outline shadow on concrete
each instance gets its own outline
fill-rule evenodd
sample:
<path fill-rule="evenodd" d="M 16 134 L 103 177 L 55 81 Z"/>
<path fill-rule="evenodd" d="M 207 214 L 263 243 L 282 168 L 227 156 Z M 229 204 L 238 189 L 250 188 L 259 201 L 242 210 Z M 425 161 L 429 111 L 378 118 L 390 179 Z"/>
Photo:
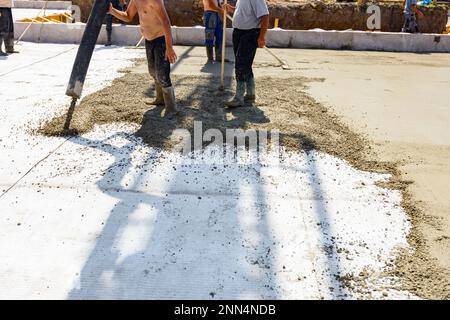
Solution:
<path fill-rule="evenodd" d="M 186 99 L 177 101 L 182 109 L 176 120 L 171 121 L 161 118 L 162 107 L 154 107 L 147 112 L 136 135 L 151 147 L 144 163 L 133 176 L 134 181 L 125 190 L 121 183 L 132 168 L 132 156 L 141 142 L 132 134 L 121 133 L 100 141 L 94 141 L 81 137 L 72 138 L 72 142 L 111 154 L 115 158 L 97 185 L 101 191 L 117 200 L 80 274 L 79 286 L 71 291 L 68 298 L 73 299 L 143 299 L 160 298 L 197 299 L 280 298 L 282 294 L 277 285 L 275 265 L 276 249 L 271 232 L 266 192 L 262 181 L 248 185 L 247 177 L 231 176 L 232 169 L 208 173 L 211 167 L 194 165 L 195 169 L 189 172 L 187 163 L 173 163 L 171 174 L 163 174 L 167 185 L 158 189 L 162 182 L 154 182 L 152 174 L 162 162 L 154 159 L 164 159 L 162 149 L 182 122 L 189 119 L 202 122 L 204 131 L 211 128 L 219 129 L 223 133 L 228 129 L 246 129 L 248 123 L 262 123 L 270 121 L 257 106 L 227 110 L 221 107 L 224 98 L 230 96 L 230 92 L 216 92 L 211 85 L 220 83 L 218 77 L 208 77 L 206 81 L 194 86 Z M 345 298 L 338 279 L 341 270 L 337 254 L 331 244 L 333 233 L 326 203 L 326 196 L 321 187 L 320 175 L 313 154 L 309 152 L 315 149 L 314 141 L 301 133 L 294 136 L 298 141 L 298 149 L 307 152 L 309 176 L 315 197 L 315 211 L 322 230 L 319 246 L 325 249 L 315 253 L 325 259 L 316 259 L 317 264 L 324 260 L 328 287 L 333 287 L 326 296 Z M 251 190 L 255 202 L 250 211 L 256 211 L 257 223 L 252 228 L 253 237 L 249 235 L 250 231 L 242 226 L 241 216 L 245 213 L 239 193 L 232 191 L 244 185 Z M 127 254 L 117 248 L 127 229 L 140 223 L 145 237 L 127 239 L 140 249 Z M 149 218 L 137 221 L 132 217 L 142 205 L 148 212 Z M 119 148 L 107 142 L 116 137 L 126 138 L 129 142 Z M 178 77 L 174 87 L 185 85 L 189 78 Z M 212 180 L 222 178 L 221 188 L 212 187 Z M 192 98 L 200 102 L 195 109 L 191 108 Z M 155 191 L 148 191 L 143 185 L 156 187 Z M 186 128 L 192 136 L 194 131 L 192 126 Z M 250 170 L 248 174 L 260 175 Z M 209 179 L 199 180 L 206 175 Z"/>
<path fill-rule="evenodd" d="M 210 188 L 209 181 L 204 181 L 201 189 L 196 172 L 211 170 L 211 167 L 197 167 L 193 174 L 183 172 L 184 163 L 173 164 L 177 169 L 167 176 L 168 184 L 165 189 L 150 193 L 142 191 L 142 185 L 153 185 L 148 173 L 153 171 L 159 162 L 149 160 L 161 157 L 159 150 L 153 147 L 147 157 L 148 161 L 135 176 L 135 180 L 124 190 L 120 183 L 131 169 L 132 155 L 141 142 L 132 135 L 118 133 L 130 142 L 118 148 L 108 143 L 114 136 L 101 141 L 94 141 L 81 137 L 72 138 L 72 142 L 109 153 L 115 157 L 115 161 L 109 167 L 97 185 L 104 193 L 117 200 L 81 272 L 79 286 L 71 291 L 68 299 L 98 299 L 102 298 L 127 299 L 171 298 L 190 299 L 225 298 L 277 298 L 278 294 L 272 258 L 275 251 L 267 219 L 268 213 L 264 188 L 258 184 L 249 186 L 258 205 L 253 208 L 259 220 L 250 237 L 240 220 L 242 212 L 240 195 L 225 189 Z M 148 237 L 139 244 L 140 251 L 124 256 L 117 247 L 125 230 L 134 223 L 132 217 L 139 206 L 144 206 L 154 213 L 149 224 L 145 226 Z M 161 108 L 156 107 L 148 111 L 139 131 L 155 130 L 154 120 L 158 118 Z M 162 140 L 169 139 L 178 122 L 162 119 L 170 124 L 160 134 Z M 214 108 L 205 101 L 200 106 L 200 112 L 207 112 Z M 235 177 L 232 187 L 239 189 L 244 182 Z M 223 181 L 228 181 L 230 173 L 225 170 L 220 174 Z M 203 94 L 204 87 L 194 87 L 192 94 Z M 186 186 L 186 179 L 197 185 L 192 189 Z M 242 118 L 233 125 L 244 125 L 246 120 Z M 249 266 L 258 269 L 258 273 L 249 271 Z M 160 147 L 159 143 L 151 146 Z"/>

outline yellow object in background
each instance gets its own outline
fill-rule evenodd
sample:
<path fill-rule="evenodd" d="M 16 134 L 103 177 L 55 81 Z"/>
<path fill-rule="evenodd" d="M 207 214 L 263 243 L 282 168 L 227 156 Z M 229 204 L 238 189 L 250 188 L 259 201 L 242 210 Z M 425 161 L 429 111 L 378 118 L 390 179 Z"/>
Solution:
<path fill-rule="evenodd" d="M 72 22 L 72 18 L 70 13 L 62 13 L 60 14 L 52 14 L 44 16 L 40 16 L 33 18 L 28 18 L 20 20 L 17 21 L 19 22 L 44 22 L 65 23 L 70 23 Z"/>
<path fill-rule="evenodd" d="M 274 22 L 274 28 L 278 28 L 279 20 L 277 17 Z"/>

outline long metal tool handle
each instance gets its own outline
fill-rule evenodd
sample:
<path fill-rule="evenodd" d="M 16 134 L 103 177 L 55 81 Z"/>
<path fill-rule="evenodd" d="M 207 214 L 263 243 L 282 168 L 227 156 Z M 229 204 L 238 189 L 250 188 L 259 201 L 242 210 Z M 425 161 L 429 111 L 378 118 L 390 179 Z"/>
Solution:
<path fill-rule="evenodd" d="M 222 48 L 221 67 L 221 87 L 224 88 L 224 79 L 225 61 L 225 57 L 226 49 L 225 51 L 226 45 L 226 35 L 227 17 L 227 13 L 225 8 L 227 4 L 227 0 L 224 0 L 224 4 L 223 6 L 224 10 L 223 21 L 223 31 Z"/>
<path fill-rule="evenodd" d="M 264 46 L 264 49 L 274 57 L 279 63 L 284 64 L 286 63 L 278 57 L 273 51 L 268 48 L 269 47 Z"/>
<path fill-rule="evenodd" d="M 139 41 L 136 45 L 135 47 L 138 48 L 141 44 L 144 39 L 144 36 L 142 36 Z"/>
<path fill-rule="evenodd" d="M 280 58 L 271 50 L 268 47 L 264 46 L 264 49 L 274 57 L 279 63 L 284 64 L 286 63 Z M 229 19 L 231 20 L 229 21 L 233 21 L 233 17 L 228 14 L 226 15 L 228 18 Z"/>

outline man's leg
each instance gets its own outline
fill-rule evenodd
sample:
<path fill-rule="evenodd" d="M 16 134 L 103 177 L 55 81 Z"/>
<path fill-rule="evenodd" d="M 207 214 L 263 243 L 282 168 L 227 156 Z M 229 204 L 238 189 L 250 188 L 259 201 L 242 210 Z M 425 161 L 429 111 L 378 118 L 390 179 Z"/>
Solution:
<path fill-rule="evenodd" d="M 166 49 L 165 40 L 165 36 L 155 39 L 153 54 L 154 53 L 156 79 L 162 88 L 162 92 L 165 106 L 165 110 L 164 117 L 169 119 L 173 119 L 177 113 L 177 109 L 174 90 L 171 80 L 170 75 L 170 64 L 169 60 L 165 58 Z"/>
<path fill-rule="evenodd" d="M 111 14 L 107 14 L 106 17 L 106 26 L 107 40 L 105 44 L 105 46 L 111 46 L 112 44 L 112 23 L 113 17 Z"/>
<path fill-rule="evenodd" d="M 0 8 L 0 56 L 7 56 L 7 54 L 6 53 L 2 51 L 2 46 L 4 38 L 6 38 L 6 33 L 7 27 L 6 20 L 6 16 L 5 11 L 6 13 L 6 8 Z M 6 40 L 5 42 L 5 48 L 6 46 Z"/>
<path fill-rule="evenodd" d="M 214 37 L 216 21 L 216 18 L 213 12 L 206 11 L 208 12 L 204 12 L 204 18 L 203 16 L 204 21 L 205 33 L 205 44 L 207 55 L 207 62 L 212 62 L 214 59 L 213 55 Z"/>
<path fill-rule="evenodd" d="M 0 34 L 0 56 L 7 56 L 8 54 L 2 51 L 2 49 L 3 37 L 1 33 Z"/>
<path fill-rule="evenodd" d="M 145 39 L 146 57 L 147 57 L 148 69 L 150 76 L 154 79 L 155 83 L 155 86 L 156 96 L 155 100 L 150 101 L 146 101 L 145 103 L 151 105 L 164 105 L 164 100 L 161 86 L 158 82 L 156 76 L 155 64 L 154 53 L 154 46 L 153 42 L 146 40 Z"/>
<path fill-rule="evenodd" d="M 405 21 L 402 30 L 402 32 L 411 33 L 412 31 L 412 15 L 408 13 L 405 13 Z"/>
<path fill-rule="evenodd" d="M 235 54 L 235 73 L 237 84 L 236 94 L 232 100 L 226 103 L 227 106 L 232 107 L 244 106 L 244 94 L 247 85 L 248 94 L 248 98 L 252 99 L 251 95 L 254 94 L 254 77 L 252 69 L 252 66 L 258 45 L 257 46 L 257 41 L 259 34 L 259 30 L 255 29 L 251 30 L 236 30 L 233 33 L 233 43 Z"/>
<path fill-rule="evenodd" d="M 408 16 L 405 12 L 404 17 L 404 19 L 402 28 L 402 32 L 408 32 L 406 31 L 408 28 Z"/>
<path fill-rule="evenodd" d="M 249 102 L 254 102 L 256 98 L 256 86 L 253 72 L 252 67 L 258 46 L 258 38 L 260 33 L 260 29 L 254 29 L 250 34 L 248 39 L 247 37 L 248 45 L 245 49 L 247 53 L 246 57 L 248 58 L 245 63 L 244 77 L 246 84 L 246 94 L 244 100 L 251 101 Z"/>
<path fill-rule="evenodd" d="M 223 31 L 223 22 L 218 13 L 217 15 L 217 21 L 215 31 L 215 61 L 217 62 L 221 62 L 222 58 L 222 51 Z"/>
<path fill-rule="evenodd" d="M 236 92 L 233 98 L 229 101 L 225 103 L 226 106 L 231 107 L 236 107 L 243 106 L 244 104 L 245 82 L 242 81 L 240 72 L 242 61 L 239 54 L 241 50 L 242 43 L 241 41 L 243 36 L 245 35 L 246 31 L 237 29 L 234 29 L 232 35 L 233 49 L 235 57 L 235 64 L 236 86 Z"/>
<path fill-rule="evenodd" d="M 6 53 L 12 54 L 13 53 L 18 53 L 18 52 L 14 50 L 14 23 L 12 15 L 12 9 L 10 8 L 6 8 L 4 13 L 6 21 L 6 31 L 3 38 L 4 38 L 5 46 Z"/>
<path fill-rule="evenodd" d="M 414 15 L 412 20 L 412 33 L 420 33 L 420 32 L 417 19 L 416 15 Z"/>
<path fill-rule="evenodd" d="M 105 45 L 106 46 L 111 46 L 112 44 L 112 28 L 113 16 L 109 14 L 107 14 L 105 20 L 106 18 L 106 23 L 107 41 Z M 120 10 L 121 8 L 120 3 L 119 5 L 119 0 L 111 0 L 111 3 L 113 7 Z"/>

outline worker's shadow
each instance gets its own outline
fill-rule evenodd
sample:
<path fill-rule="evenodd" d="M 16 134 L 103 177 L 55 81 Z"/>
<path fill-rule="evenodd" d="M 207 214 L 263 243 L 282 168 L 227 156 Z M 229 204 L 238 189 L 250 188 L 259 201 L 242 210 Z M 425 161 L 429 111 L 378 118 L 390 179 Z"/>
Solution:
<path fill-rule="evenodd" d="M 234 72 L 234 55 L 231 47 L 227 47 L 225 58 L 224 69 L 224 86 L 227 88 L 231 87 L 232 83 L 232 79 Z M 209 62 L 205 61 L 205 63 L 200 70 L 204 75 L 212 77 L 218 77 L 221 73 L 221 62 Z"/>
<path fill-rule="evenodd" d="M 120 133 L 100 141 L 93 141 L 83 137 L 74 137 L 73 142 L 109 153 L 115 158 L 97 184 L 102 192 L 118 201 L 112 209 L 90 255 L 81 271 L 79 285 L 71 291 L 68 297 L 74 299 L 110 298 L 129 299 L 156 298 L 240 298 L 244 297 L 263 298 L 278 298 L 278 293 L 271 253 L 275 252 L 268 222 L 267 197 L 262 183 L 255 183 L 249 186 L 254 192 L 258 222 L 252 229 L 252 234 L 257 233 L 255 239 L 248 237 L 242 228 L 239 216 L 242 212 L 238 191 L 242 182 L 238 179 L 223 191 L 223 184 L 232 172 L 225 170 L 213 175 L 208 165 L 196 165 L 195 175 L 187 169 L 182 159 L 180 163 L 171 163 L 170 169 L 175 168 L 173 172 L 162 171 L 162 175 L 167 177 L 168 183 L 163 190 L 148 191 L 148 186 L 162 186 L 152 179 L 158 179 L 158 161 L 147 160 L 134 175 L 134 181 L 128 183 L 127 191 L 123 189 L 122 182 L 132 170 L 133 154 L 141 143 L 135 135 L 141 138 L 151 147 L 146 159 L 158 159 L 164 156 L 164 147 L 171 141 L 174 131 L 190 119 L 204 122 L 203 129 L 216 128 L 223 131 L 227 128 L 244 128 L 249 119 L 242 118 L 243 113 L 236 113 L 239 117 L 228 121 L 222 105 L 227 92 L 209 92 L 212 83 L 218 87 L 219 79 L 205 78 L 177 101 L 181 110 L 176 120 L 168 120 L 161 117 L 163 106 L 151 107 L 144 115 L 141 126 L 134 135 Z M 130 228 L 139 228 L 142 238 L 133 240 L 139 248 L 138 252 L 124 255 L 118 248 Z M 175 88 L 185 88 L 192 83 L 192 77 L 179 77 L 174 80 Z M 150 215 L 137 226 L 135 219 L 138 209 L 144 206 Z M 252 121 L 267 121 L 261 110 L 254 108 Z M 107 141 L 125 137 L 128 142 L 117 147 Z M 154 85 L 145 93 L 153 97 Z M 193 134 L 193 126 L 182 126 Z M 251 249 L 241 245 L 252 241 Z M 228 193 L 236 196 L 223 197 L 222 192 Z M 252 171 L 256 180 L 260 176 Z M 183 157 L 189 164 L 192 159 Z"/>
<path fill-rule="evenodd" d="M 239 216 L 242 212 L 238 194 L 241 181 L 237 180 L 225 190 L 220 189 L 223 182 L 230 174 L 229 170 L 214 174 L 209 172 L 210 167 L 197 165 L 193 173 L 183 161 L 171 162 L 168 168 L 159 160 L 165 156 L 156 148 L 150 148 L 148 152 L 143 154 L 141 141 L 132 134 L 119 132 L 105 139 L 94 140 L 83 137 L 75 137 L 70 140 L 80 145 L 110 154 L 114 157 L 113 163 L 103 172 L 102 177 L 96 184 L 104 194 L 116 200 L 81 271 L 79 283 L 69 294 L 69 299 L 130 299 L 171 298 L 190 299 L 223 297 L 236 299 L 245 297 L 262 298 L 277 298 L 278 294 L 272 264 L 273 242 L 267 219 L 267 197 L 263 186 L 259 182 L 247 186 L 254 190 L 254 201 L 259 204 L 255 208 L 259 222 L 252 228 L 251 237 L 242 228 Z M 144 156 L 137 170 L 133 160 L 137 149 L 141 149 L 139 154 Z M 191 185 L 203 179 L 204 187 L 196 192 Z M 163 189 L 158 189 L 161 185 L 161 174 L 168 182 Z M 246 174 L 246 180 L 251 175 L 258 176 L 256 172 Z M 221 191 L 230 195 L 225 198 Z M 128 181 L 125 189 L 124 180 Z"/>
<path fill-rule="evenodd" d="M 174 78 L 174 86 L 180 91 L 189 90 L 176 99 L 181 111 L 175 120 L 168 120 L 161 117 L 163 106 L 150 107 L 144 116 L 140 127 L 134 135 L 119 133 L 104 140 L 94 141 L 81 137 L 72 138 L 73 142 L 112 154 L 114 160 L 97 184 L 105 195 L 117 199 L 93 248 L 81 271 L 79 285 L 70 292 L 69 299 L 110 298 L 119 299 L 174 298 L 186 299 L 211 298 L 277 298 L 281 295 L 277 288 L 274 256 L 276 252 L 268 220 L 268 197 L 258 172 L 251 170 L 242 175 L 234 175 L 231 169 L 210 173 L 211 167 L 197 166 L 193 173 L 183 161 L 172 163 L 168 167 L 162 162 L 152 160 L 166 157 L 164 149 L 171 140 L 176 129 L 184 128 L 193 136 L 194 130 L 193 121 L 201 121 L 203 132 L 209 129 L 219 129 L 225 137 L 227 129 L 246 129 L 249 123 L 264 123 L 270 121 L 257 104 L 235 109 L 223 109 L 223 102 L 232 96 L 232 91 L 217 91 L 221 79 L 217 77 L 206 76 L 192 86 L 194 77 L 180 76 Z M 141 138 L 151 148 L 138 170 L 132 165 L 135 151 L 142 145 L 135 135 Z M 244 184 L 252 191 L 254 204 L 244 210 L 239 188 Z M 251 231 L 242 229 L 242 214 L 256 211 L 257 221 Z M 330 283 L 336 281 L 332 277 L 339 273 L 340 268 L 334 255 L 328 259 Z M 300 134 L 295 137 L 299 142 L 299 148 L 310 150 L 315 148 L 314 142 Z M 312 184 L 318 194 L 323 194 L 319 181 L 314 180 L 318 170 L 311 161 L 310 171 Z M 327 221 L 327 207 L 321 202 L 316 211 L 320 221 Z M 117 138 L 126 138 L 129 142 L 116 147 L 107 140 Z M 130 171 L 135 171 L 126 189 L 122 185 L 125 178 L 129 181 Z M 257 175 L 250 185 L 247 180 L 251 174 Z M 154 86 L 145 93 L 154 97 Z M 142 217 L 142 205 L 147 212 L 147 216 Z M 167 182 L 162 190 L 161 178 Z M 119 249 L 124 242 L 125 249 Z"/>
<path fill-rule="evenodd" d="M 95 140 L 84 137 L 73 137 L 70 142 L 113 155 L 114 160 L 103 173 L 101 178 L 96 184 L 104 194 L 116 200 L 81 271 L 78 284 L 67 296 L 71 299 L 135 299 L 176 298 L 180 299 L 231 298 L 279 298 L 275 264 L 273 258 L 277 251 L 268 219 L 269 213 L 268 196 L 259 172 L 244 169 L 243 181 L 233 174 L 233 166 L 215 173 L 208 172 L 211 167 L 195 165 L 192 171 L 186 162 L 160 162 L 164 155 L 155 147 L 142 154 L 142 142 L 130 133 L 119 132 L 105 139 Z M 310 180 L 315 194 L 320 198 L 323 193 L 313 153 L 309 153 L 315 148 L 314 142 L 301 134 L 295 134 L 299 147 L 308 151 Z M 328 227 L 328 210 L 324 201 L 317 201 L 317 220 L 324 224 L 323 241 L 324 245 L 333 234 Z M 328 260 L 327 270 L 330 285 L 336 287 L 335 275 L 340 273 L 339 261 L 334 253 L 326 256 Z M 244 207 L 240 194 L 243 184 L 247 190 L 252 190 L 253 202 Z M 242 215 L 247 216 L 250 211 L 257 216 L 257 222 L 247 230 L 243 226 Z M 137 149 L 142 161 L 133 165 Z M 233 180 L 233 184 L 227 183 L 225 191 L 221 189 L 222 183 L 227 180 Z M 161 190 L 161 179 L 169 182 Z M 342 297 L 339 289 L 331 294 Z"/>
<path fill-rule="evenodd" d="M 140 128 L 137 130 L 136 135 L 144 140 L 144 142 L 153 147 L 162 148 L 173 146 L 173 139 L 178 138 L 174 135 L 178 129 L 187 130 L 192 138 L 197 139 L 199 138 L 194 136 L 194 122 L 201 123 L 202 129 L 202 134 L 209 129 L 216 129 L 220 131 L 225 138 L 227 129 L 241 129 L 245 130 L 250 124 L 265 123 L 270 121 L 259 107 L 257 103 L 247 102 L 244 107 L 232 108 L 226 108 L 223 103 L 232 97 L 233 93 L 232 90 L 219 91 L 220 79 L 216 77 L 196 77 L 194 86 L 193 84 L 193 78 L 189 76 L 179 76 L 173 79 L 175 89 L 184 94 L 177 97 L 177 102 L 179 110 L 177 117 L 173 120 L 168 120 L 162 117 L 164 106 L 151 107 L 144 115 Z M 154 88 L 152 85 L 145 93 L 150 99 L 154 98 Z M 202 145 L 206 147 L 208 143 Z"/>

